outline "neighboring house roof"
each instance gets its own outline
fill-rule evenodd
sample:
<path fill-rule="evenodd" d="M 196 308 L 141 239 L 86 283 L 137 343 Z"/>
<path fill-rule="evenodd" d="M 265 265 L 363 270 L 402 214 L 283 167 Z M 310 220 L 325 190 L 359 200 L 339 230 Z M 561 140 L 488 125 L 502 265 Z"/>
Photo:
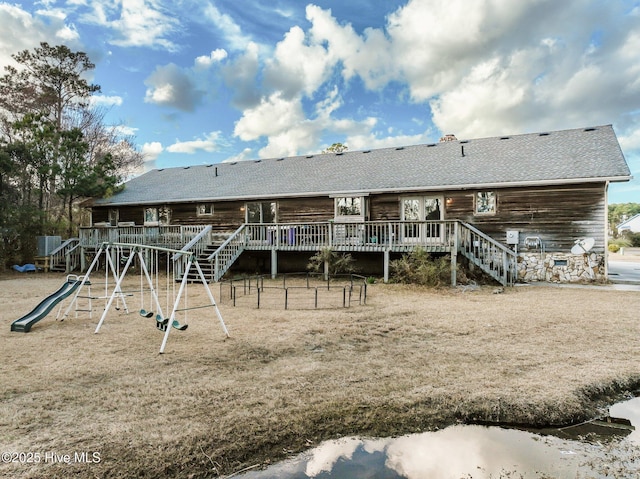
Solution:
<path fill-rule="evenodd" d="M 621 223 L 616 227 L 619 232 L 627 231 L 636 232 L 640 232 L 640 214 L 637 214 Z"/>
<path fill-rule="evenodd" d="M 405 147 L 323 154 L 153 170 L 127 182 L 123 191 L 110 198 L 95 200 L 96 205 L 122 205 L 285 197 L 407 191 L 432 191 L 448 189 L 486 188 L 610 181 L 627 181 L 632 177 L 611 124 L 597 127 L 479 139 L 459 140 Z"/>

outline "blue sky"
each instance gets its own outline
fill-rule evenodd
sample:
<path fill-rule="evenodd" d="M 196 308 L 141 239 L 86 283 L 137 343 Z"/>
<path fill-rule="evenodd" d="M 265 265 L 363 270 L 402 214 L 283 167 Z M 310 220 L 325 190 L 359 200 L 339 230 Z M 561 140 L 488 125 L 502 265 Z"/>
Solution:
<path fill-rule="evenodd" d="M 314 153 L 340 141 L 353 150 L 433 142 L 449 132 L 461 139 L 613 124 L 635 179 L 629 183 L 611 185 L 609 202 L 640 201 L 640 1 L 636 0 L 348 0 L 318 0 L 312 3 L 295 0 L 44 0 L 32 2 L 0 2 L 0 25 L 4 26 L 0 49 L 0 66 L 11 63 L 11 54 L 45 41 L 88 53 L 96 67 L 90 80 L 103 88 L 94 101 L 108 110 L 107 119 L 132 136 L 146 158 L 145 169 Z"/>

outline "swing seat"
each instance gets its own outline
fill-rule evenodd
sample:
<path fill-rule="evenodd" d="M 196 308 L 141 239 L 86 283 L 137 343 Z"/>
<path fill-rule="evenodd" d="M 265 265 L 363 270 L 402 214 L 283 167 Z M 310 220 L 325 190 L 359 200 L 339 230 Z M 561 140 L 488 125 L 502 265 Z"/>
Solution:
<path fill-rule="evenodd" d="M 140 311 L 140 315 L 143 317 L 147 318 L 151 318 L 152 317 L 154 313 L 151 311 L 147 312 L 145 309 L 141 309 Z"/>
<path fill-rule="evenodd" d="M 178 320 L 174 320 L 172 323 L 172 326 L 176 329 L 180 331 L 183 331 L 187 329 L 188 328 L 188 324 L 185 324 L 181 325 Z"/>
<path fill-rule="evenodd" d="M 156 326 L 158 330 L 162 331 L 166 331 L 168 326 L 169 319 L 167 318 L 163 318 L 160 314 L 156 315 Z"/>

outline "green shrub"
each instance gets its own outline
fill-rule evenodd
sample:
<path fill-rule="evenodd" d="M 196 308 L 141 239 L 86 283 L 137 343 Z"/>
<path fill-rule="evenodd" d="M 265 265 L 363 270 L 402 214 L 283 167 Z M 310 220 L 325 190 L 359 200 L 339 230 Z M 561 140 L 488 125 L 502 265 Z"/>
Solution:
<path fill-rule="evenodd" d="M 319 273 L 324 273 L 324 268 L 325 262 L 328 262 L 329 268 L 328 275 L 333 276 L 339 274 L 347 274 L 355 272 L 355 261 L 350 254 L 339 254 L 329 248 L 324 248 L 313 256 L 311 257 L 307 267 L 308 270 Z"/>
<path fill-rule="evenodd" d="M 630 242 L 630 247 L 640 247 L 640 233 L 627 233 L 623 236 Z"/>
<path fill-rule="evenodd" d="M 626 247 L 630 247 L 632 244 L 630 240 L 625 236 L 624 237 L 620 237 L 613 239 L 609 239 L 607 248 L 610 252 L 617 253 L 621 248 Z"/>

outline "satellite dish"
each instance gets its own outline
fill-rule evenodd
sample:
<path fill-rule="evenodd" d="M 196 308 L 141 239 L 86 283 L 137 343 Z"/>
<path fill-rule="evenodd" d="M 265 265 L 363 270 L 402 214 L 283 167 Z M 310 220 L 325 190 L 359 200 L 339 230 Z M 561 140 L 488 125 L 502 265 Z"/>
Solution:
<path fill-rule="evenodd" d="M 594 238 L 581 238 L 576 240 L 574 245 L 571 249 L 571 254 L 586 254 L 594 247 L 595 242 Z"/>

